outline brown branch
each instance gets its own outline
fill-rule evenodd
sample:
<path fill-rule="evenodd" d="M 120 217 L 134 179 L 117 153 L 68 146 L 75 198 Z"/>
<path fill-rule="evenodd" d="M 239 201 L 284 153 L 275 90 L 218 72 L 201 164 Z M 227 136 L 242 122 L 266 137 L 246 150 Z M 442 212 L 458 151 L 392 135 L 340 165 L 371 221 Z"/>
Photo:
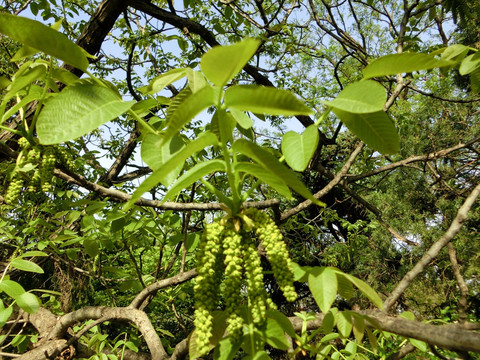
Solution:
<path fill-rule="evenodd" d="M 74 311 L 63 316 L 57 321 L 57 323 L 50 333 L 49 338 L 53 340 L 57 339 L 61 339 L 65 337 L 67 329 L 79 322 L 90 320 L 104 319 L 104 321 L 125 321 L 134 324 L 142 334 L 147 344 L 153 359 L 166 359 L 168 357 L 156 332 L 148 317 L 144 312 L 131 307 L 84 307 L 84 308 Z M 46 357 L 39 357 L 36 359 L 48 359 L 48 353 Z"/>
<path fill-rule="evenodd" d="M 467 331 L 463 329 L 458 325 L 454 324 L 442 325 L 438 326 L 417 321 L 413 321 L 398 317 L 389 316 L 382 312 L 377 310 L 365 310 L 358 313 L 366 315 L 373 320 L 369 326 L 376 327 L 378 324 L 382 330 L 396 334 L 404 337 L 417 339 L 425 342 L 431 345 L 454 350 L 480 352 L 480 334 L 472 331 Z"/>
<path fill-rule="evenodd" d="M 415 155 L 391 164 L 383 166 L 367 172 L 357 175 L 345 175 L 346 179 L 344 180 L 348 183 L 352 182 L 384 172 L 393 170 L 397 168 L 406 166 L 411 163 L 418 162 L 434 160 L 440 158 L 444 157 L 450 153 L 470 146 L 480 141 L 480 137 L 477 137 L 467 142 L 458 144 L 449 148 L 427 154 L 423 155 Z"/>
<path fill-rule="evenodd" d="M 424 270 L 424 269 L 438 254 L 456 235 L 460 230 L 464 221 L 467 219 L 469 210 L 473 205 L 480 193 L 480 184 L 477 185 L 466 199 L 458 211 L 456 216 L 447 230 L 429 249 L 417 263 L 403 278 L 385 301 L 384 304 L 384 309 L 387 313 L 410 284 L 412 280 Z M 479 339 L 478 344 L 480 350 L 480 341 Z"/>
<path fill-rule="evenodd" d="M 466 322 L 467 299 L 468 293 L 468 288 L 466 283 L 460 271 L 459 265 L 458 263 L 455 249 L 451 241 L 448 245 L 448 249 L 450 260 L 452 264 L 452 269 L 457 281 L 458 286 L 460 290 L 460 298 L 458 302 L 458 306 L 459 322 L 462 324 Z"/>
<path fill-rule="evenodd" d="M 129 308 L 137 309 L 141 306 L 144 301 L 150 294 L 154 293 L 163 288 L 180 284 L 189 280 L 195 277 L 197 273 L 195 269 L 188 271 L 169 278 L 158 281 L 144 288 L 141 292 L 137 294 L 130 304 Z"/>
<path fill-rule="evenodd" d="M 68 174 L 62 170 L 56 168 L 53 173 L 56 176 L 71 184 L 74 184 L 96 193 L 102 197 L 111 199 L 118 202 L 127 202 L 131 197 L 131 195 L 116 189 L 111 189 L 89 181 L 82 176 L 77 174 Z M 187 211 L 191 210 L 204 211 L 224 210 L 224 205 L 220 203 L 188 203 L 164 202 L 157 200 L 152 200 L 141 198 L 134 204 L 141 206 L 152 207 L 165 210 Z M 254 207 L 260 209 L 269 208 L 279 203 L 279 201 L 275 199 L 263 201 L 249 202 L 242 203 L 244 207 Z"/>
<path fill-rule="evenodd" d="M 352 165 L 355 159 L 363 148 L 364 144 L 363 142 L 360 142 L 350 156 L 342 168 L 334 178 L 322 189 L 313 195 L 316 199 L 320 199 L 324 196 L 336 186 L 342 179 L 346 174 Z M 305 201 L 290 209 L 281 214 L 280 218 L 281 222 L 305 209 L 314 203 L 310 200 L 305 200 Z"/>

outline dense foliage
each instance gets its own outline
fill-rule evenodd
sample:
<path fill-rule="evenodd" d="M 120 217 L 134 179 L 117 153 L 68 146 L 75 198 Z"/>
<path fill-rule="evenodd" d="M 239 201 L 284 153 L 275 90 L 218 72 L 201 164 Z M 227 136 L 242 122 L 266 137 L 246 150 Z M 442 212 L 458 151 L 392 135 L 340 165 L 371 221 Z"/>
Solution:
<path fill-rule="evenodd" d="M 127 1 L 123 0 L 85 1 L 3 1 L 0 11 L 0 163 L 0 358 L 41 359 L 297 359 L 306 358 L 325 359 L 476 358 L 480 352 L 480 207 L 476 201 L 480 193 L 480 6 L 477 0 L 287 1 Z"/>

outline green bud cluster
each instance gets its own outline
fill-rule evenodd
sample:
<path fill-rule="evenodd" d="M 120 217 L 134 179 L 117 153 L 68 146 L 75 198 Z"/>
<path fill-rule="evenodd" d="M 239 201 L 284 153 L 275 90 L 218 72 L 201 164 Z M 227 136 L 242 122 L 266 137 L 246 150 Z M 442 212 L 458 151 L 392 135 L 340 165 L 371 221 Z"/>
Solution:
<path fill-rule="evenodd" d="M 268 309 L 276 309 L 275 305 L 265 290 L 263 272 L 256 237 L 260 240 L 266 252 L 276 278 L 287 300 L 294 301 L 297 295 L 293 286 L 293 267 L 280 231 L 273 221 L 266 214 L 255 209 L 247 209 L 237 218 L 229 216 L 219 221 L 206 226 L 197 252 L 197 270 L 198 274 L 194 290 L 196 303 L 195 318 L 198 351 L 203 354 L 209 351 L 213 324 L 213 313 L 219 302 L 220 285 L 223 279 L 223 292 L 228 325 L 227 332 L 235 339 L 239 339 L 242 335 L 244 320 L 240 313 L 242 297 L 242 289 L 246 289 L 246 296 L 252 320 L 255 325 L 260 326 L 265 322 Z M 247 288 L 242 287 L 244 280 Z M 257 237 L 251 236 L 253 231 Z"/>
<path fill-rule="evenodd" d="M 283 237 L 279 229 L 272 219 L 265 213 L 253 208 L 246 210 L 246 213 L 254 222 L 256 226 L 254 230 L 256 235 L 263 245 L 265 249 L 267 257 L 272 267 L 273 273 L 286 299 L 291 302 L 296 301 L 297 295 L 293 283 L 294 282 L 293 265 L 288 253 L 288 249 L 283 241 Z"/>

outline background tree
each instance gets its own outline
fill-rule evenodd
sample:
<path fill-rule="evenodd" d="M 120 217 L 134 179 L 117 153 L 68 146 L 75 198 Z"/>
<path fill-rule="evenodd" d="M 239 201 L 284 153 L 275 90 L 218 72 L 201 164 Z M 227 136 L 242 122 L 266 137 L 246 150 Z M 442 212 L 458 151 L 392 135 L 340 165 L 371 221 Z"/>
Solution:
<path fill-rule="evenodd" d="M 4 1 L 0 15 L 2 87 L 0 149 L 2 195 L 1 199 L 0 358 L 40 359 L 45 358 L 176 359 L 199 356 L 221 358 L 390 358 L 473 358 L 480 352 L 479 249 L 478 229 L 479 109 L 478 5 L 476 1 L 219 1 L 133 1 L 105 0 L 98 4 L 86 1 Z M 294 263 L 297 299 L 291 302 L 265 239 L 259 245 L 264 286 L 254 282 L 256 243 L 245 240 L 267 222 L 266 214 L 277 222 Z M 212 285 L 204 257 L 214 254 L 207 246 L 211 223 L 224 225 L 220 246 L 226 259 L 229 244 L 243 251 L 234 254 L 248 270 L 242 287 L 234 277 L 234 262 L 226 263 L 226 281 Z M 201 348 L 198 327 L 193 336 L 195 300 L 201 309 L 200 294 L 220 295 L 213 314 L 213 335 Z M 277 308 L 255 320 L 255 300 L 270 297 Z M 34 17 L 52 29 L 24 19 Z M 235 329 L 235 319 L 245 324 Z"/>

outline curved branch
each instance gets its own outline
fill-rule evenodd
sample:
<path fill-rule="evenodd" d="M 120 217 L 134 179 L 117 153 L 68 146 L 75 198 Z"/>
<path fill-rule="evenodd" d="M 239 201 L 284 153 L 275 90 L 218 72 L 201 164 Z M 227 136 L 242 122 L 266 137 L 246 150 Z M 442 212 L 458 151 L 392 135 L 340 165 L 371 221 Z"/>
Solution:
<path fill-rule="evenodd" d="M 197 273 L 195 269 L 188 271 L 169 278 L 158 281 L 150 285 L 145 288 L 139 293 L 136 296 L 129 306 L 131 308 L 137 309 L 149 295 L 163 288 L 180 284 L 189 280 L 195 277 Z"/>
<path fill-rule="evenodd" d="M 142 311 L 129 307 L 85 307 L 62 316 L 50 333 L 49 338 L 54 340 L 63 338 L 68 328 L 81 321 L 103 319 L 103 321 L 124 321 L 129 322 L 135 325 L 144 337 L 153 359 L 166 359 L 168 356 L 156 332 L 147 315 Z"/>

